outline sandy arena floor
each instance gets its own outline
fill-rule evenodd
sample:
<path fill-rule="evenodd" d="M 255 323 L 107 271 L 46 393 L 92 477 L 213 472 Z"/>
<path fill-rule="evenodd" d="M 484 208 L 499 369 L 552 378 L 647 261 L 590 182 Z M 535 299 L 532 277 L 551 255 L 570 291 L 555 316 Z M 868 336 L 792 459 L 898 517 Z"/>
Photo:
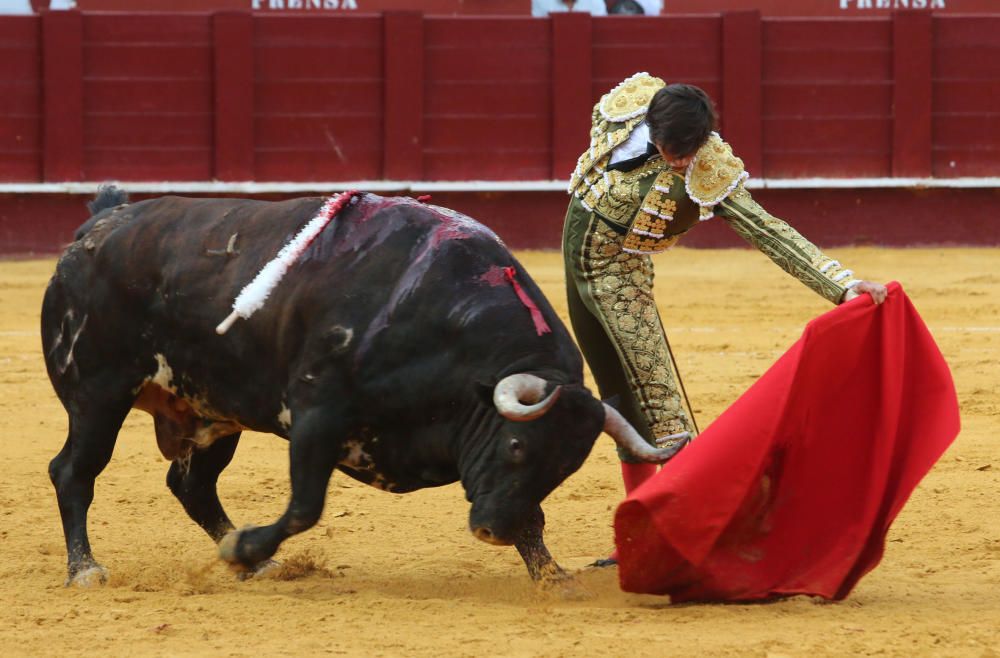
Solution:
<path fill-rule="evenodd" d="M 527 656 L 601 656 L 692 655 L 755 656 L 872 655 L 997 656 L 1000 651 L 1000 405 L 997 390 L 1000 355 L 1000 251 L 981 249 L 838 249 L 835 255 L 873 280 L 901 280 L 933 332 L 953 370 L 963 411 L 963 433 L 912 497 L 891 532 L 885 560 L 844 603 L 828 604 L 802 597 L 768 604 L 671 606 L 666 599 L 621 593 L 613 569 L 582 571 L 577 578 L 592 596 L 571 602 L 535 590 L 515 550 L 482 545 L 467 532 L 467 506 L 458 485 L 400 496 L 379 492 L 335 473 L 320 526 L 287 542 L 277 556 L 285 563 L 279 576 L 238 583 L 217 559 L 210 540 L 187 517 L 164 485 L 167 464 L 156 449 L 150 417 L 137 411 L 126 422 L 111 463 L 99 479 L 89 522 L 95 554 L 112 573 L 109 585 L 91 590 L 64 589 L 65 550 L 47 464 L 64 442 L 67 418 L 50 388 L 40 354 L 38 328 L 39 303 L 55 261 L 0 261 L 0 426 L 6 469 L 0 481 L 0 655 L 178 655 Z M 657 258 L 658 300 L 703 428 L 796 340 L 805 322 L 829 306 L 755 252 L 677 250 Z M 546 501 L 548 547 L 563 565 L 576 570 L 612 549 L 611 517 L 621 493 L 613 443 L 604 436 L 586 464 Z M 275 437 L 247 433 L 219 485 L 222 498 L 236 524 L 270 522 L 282 512 L 288 495 L 287 445 Z M 565 317 L 561 267 L 556 253 L 521 253 L 521 258 Z"/>

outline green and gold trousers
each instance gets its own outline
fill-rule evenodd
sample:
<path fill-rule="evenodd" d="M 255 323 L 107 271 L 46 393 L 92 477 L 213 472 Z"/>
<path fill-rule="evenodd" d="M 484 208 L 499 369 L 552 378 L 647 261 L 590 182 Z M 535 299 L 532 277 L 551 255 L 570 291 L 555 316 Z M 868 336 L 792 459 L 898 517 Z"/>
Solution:
<path fill-rule="evenodd" d="M 689 402 L 683 391 L 653 296 L 653 265 L 650 257 L 622 251 L 622 236 L 574 198 L 569 205 L 565 220 L 562 246 L 565 266 L 569 315 L 576 339 L 597 383 L 600 396 L 606 400 L 617 396 L 619 412 L 652 444 L 655 438 L 686 431 L 696 432 Z M 620 450 L 618 455 L 625 461 L 630 461 Z"/>

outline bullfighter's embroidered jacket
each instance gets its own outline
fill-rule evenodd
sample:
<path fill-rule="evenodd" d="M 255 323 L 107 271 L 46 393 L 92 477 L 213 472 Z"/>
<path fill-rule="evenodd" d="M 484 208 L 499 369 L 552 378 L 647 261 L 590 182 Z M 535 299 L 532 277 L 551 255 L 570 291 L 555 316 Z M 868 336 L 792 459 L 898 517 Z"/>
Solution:
<path fill-rule="evenodd" d="M 626 172 L 610 166 L 612 155 L 644 121 L 649 102 L 665 81 L 645 73 L 636 73 L 603 96 L 593 109 L 590 147 L 581 155 L 570 180 L 569 192 L 586 211 L 592 212 L 621 234 L 623 251 L 639 254 L 657 253 L 674 245 L 681 236 L 701 221 L 721 216 L 737 233 L 790 274 L 831 302 L 838 303 L 847 289 L 859 282 L 850 270 L 828 257 L 784 221 L 771 215 L 754 200 L 743 184 L 748 177 L 743 162 L 717 133 L 713 133 L 684 171 L 674 170 L 656 154 Z"/>

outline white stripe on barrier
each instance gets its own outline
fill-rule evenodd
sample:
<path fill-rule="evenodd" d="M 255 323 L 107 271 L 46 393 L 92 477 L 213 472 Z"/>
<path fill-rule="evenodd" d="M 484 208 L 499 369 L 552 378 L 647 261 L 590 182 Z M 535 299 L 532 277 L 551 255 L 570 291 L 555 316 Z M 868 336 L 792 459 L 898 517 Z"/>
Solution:
<path fill-rule="evenodd" d="M 160 194 L 171 193 L 201 193 L 252 194 L 317 192 L 324 194 L 349 189 L 377 192 L 534 192 L 565 191 L 566 180 L 505 181 L 409 181 L 371 180 L 366 181 L 292 182 L 223 182 L 219 181 L 117 182 L 118 187 L 128 192 Z M 867 189 L 889 188 L 893 189 L 954 188 L 1000 188 L 1000 177 L 978 178 L 812 178 L 790 179 L 750 179 L 746 185 L 749 189 Z M 102 182 L 67 182 L 63 183 L 0 183 L 0 194 L 93 194 Z"/>

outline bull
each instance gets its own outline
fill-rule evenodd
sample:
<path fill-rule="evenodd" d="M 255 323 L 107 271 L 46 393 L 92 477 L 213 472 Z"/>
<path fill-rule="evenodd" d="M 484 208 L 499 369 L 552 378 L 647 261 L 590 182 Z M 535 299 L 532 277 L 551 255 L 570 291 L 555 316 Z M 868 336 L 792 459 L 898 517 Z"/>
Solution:
<path fill-rule="evenodd" d="M 68 584 L 103 583 L 108 572 L 93 558 L 86 520 L 96 479 L 110 460 L 120 426 L 133 407 L 151 413 L 158 447 L 170 463 L 166 483 L 189 516 L 217 543 L 220 557 L 247 575 L 268 564 L 283 540 L 317 523 L 333 469 L 384 491 L 402 493 L 461 481 L 470 504 L 469 528 L 484 543 L 516 546 L 533 580 L 546 581 L 566 577 L 544 545 L 542 499 L 584 463 L 602 429 L 642 461 L 665 462 L 682 446 L 650 447 L 616 410 L 597 399 L 583 386 L 582 357 L 564 326 L 533 281 L 493 232 L 462 214 L 409 199 L 359 195 L 343 208 L 296 260 L 261 309 L 220 336 L 215 329 L 242 288 L 323 205 L 321 197 L 278 202 L 164 197 L 129 204 L 123 192 L 109 187 L 89 205 L 93 214 L 61 256 L 44 296 L 41 318 L 43 352 L 50 380 L 68 415 L 68 437 L 49 467 L 64 530 L 68 560 Z M 216 480 L 232 459 L 243 429 L 275 434 L 289 441 L 291 496 L 285 512 L 273 524 L 236 530 L 218 498 Z"/>

